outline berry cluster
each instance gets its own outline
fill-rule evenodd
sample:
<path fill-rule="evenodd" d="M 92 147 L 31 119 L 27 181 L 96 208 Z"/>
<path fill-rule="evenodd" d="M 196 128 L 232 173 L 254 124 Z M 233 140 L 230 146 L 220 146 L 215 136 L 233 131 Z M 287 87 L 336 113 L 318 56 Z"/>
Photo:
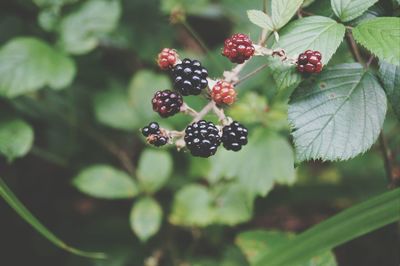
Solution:
<path fill-rule="evenodd" d="M 224 47 L 222 54 L 228 58 L 231 62 L 240 64 L 249 59 L 254 54 L 255 50 L 255 49 L 252 42 L 248 36 L 244 34 L 238 33 L 225 40 Z"/>
<path fill-rule="evenodd" d="M 208 71 L 203 67 L 199 61 L 195 60 L 191 60 L 186 58 L 181 63 L 176 65 L 172 70 L 174 81 L 174 88 L 180 93 L 185 96 L 192 95 L 196 95 L 200 94 L 202 90 L 208 86 L 207 76 L 208 78 Z"/>
<path fill-rule="evenodd" d="M 147 142 L 157 147 L 163 146 L 163 145 L 167 144 L 169 139 L 167 135 L 160 129 L 159 124 L 155 122 L 151 122 L 147 127 L 142 128 L 142 133 L 146 138 L 147 136 Z"/>
<path fill-rule="evenodd" d="M 321 63 L 322 56 L 320 52 L 318 51 L 307 50 L 303 53 L 302 53 L 298 56 L 297 63 L 297 68 L 299 72 L 304 73 L 317 73 L 321 72 L 322 68 L 322 61 Z"/>
<path fill-rule="evenodd" d="M 148 143 L 158 147 L 169 143 L 173 143 L 175 138 L 180 138 L 175 141 L 177 148 L 186 147 L 192 155 L 206 158 L 214 155 L 221 144 L 226 150 L 239 151 L 248 141 L 248 129 L 239 123 L 225 116 L 222 107 L 233 104 L 236 100 L 237 96 L 234 85 L 237 84 L 237 71 L 228 72 L 236 74 L 235 78 L 230 78 L 224 75 L 227 80 L 219 80 L 215 81 L 209 78 L 207 69 L 203 67 L 199 61 L 186 58 L 181 61 L 175 49 L 165 48 L 159 54 L 157 60 L 159 67 L 170 72 L 173 82 L 174 91 L 170 90 L 160 90 L 155 93 L 151 102 L 153 109 L 163 118 L 169 117 L 181 112 L 192 115 L 195 119 L 182 131 L 171 131 L 161 128 L 158 123 L 152 122 L 141 130 Z M 279 56 L 283 60 L 289 60 L 296 65 L 299 72 L 304 73 L 317 73 L 322 71 L 321 54 L 317 51 L 308 50 L 298 56 L 297 61 L 286 57 L 284 51 L 276 52 L 254 45 L 248 36 L 238 33 L 226 39 L 222 54 L 234 63 L 242 64 L 253 56 L 257 46 L 257 55 L 266 55 Z M 202 111 L 197 112 L 184 103 L 183 96 L 198 95 L 206 91 L 206 93 L 211 100 Z M 214 111 L 222 125 L 218 125 L 202 119 L 210 110 Z M 214 85 L 208 89 L 209 81 Z"/>

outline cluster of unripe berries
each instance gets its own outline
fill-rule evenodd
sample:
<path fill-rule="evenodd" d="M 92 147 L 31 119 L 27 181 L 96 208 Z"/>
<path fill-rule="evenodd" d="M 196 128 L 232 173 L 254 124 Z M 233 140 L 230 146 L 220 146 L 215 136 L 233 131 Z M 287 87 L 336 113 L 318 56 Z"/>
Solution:
<path fill-rule="evenodd" d="M 147 138 L 147 142 L 157 147 L 162 146 L 172 141 L 174 137 L 181 136 L 186 146 L 193 156 L 208 157 L 215 154 L 221 142 L 226 150 L 238 151 L 247 143 L 248 131 L 244 126 L 237 122 L 231 120 L 222 126 L 218 126 L 211 122 L 203 120 L 198 121 L 194 120 L 184 131 L 172 134 L 172 132 L 161 128 L 156 122 L 152 122 L 147 126 L 142 129 L 142 134 Z M 157 91 L 154 96 L 151 102 L 154 111 L 164 118 L 172 116 L 180 112 L 184 112 L 188 109 L 183 100 L 183 96 L 198 95 L 202 93 L 209 85 L 208 71 L 201 64 L 198 60 L 193 60 L 186 58 L 180 61 L 178 54 L 174 49 L 164 48 L 158 55 L 157 62 L 160 68 L 169 71 L 173 80 L 174 91 L 170 90 Z M 241 64 L 253 56 L 256 49 L 249 37 L 243 34 L 238 33 L 233 35 L 225 41 L 222 55 L 226 56 L 231 62 Z M 223 80 L 217 80 L 214 84 L 211 90 L 206 90 L 211 99 L 216 105 L 220 107 L 233 104 L 236 100 L 237 94 L 233 83 Z M 316 51 L 308 50 L 298 56 L 296 63 L 298 71 L 302 73 L 316 73 L 322 71 L 321 54 Z"/>

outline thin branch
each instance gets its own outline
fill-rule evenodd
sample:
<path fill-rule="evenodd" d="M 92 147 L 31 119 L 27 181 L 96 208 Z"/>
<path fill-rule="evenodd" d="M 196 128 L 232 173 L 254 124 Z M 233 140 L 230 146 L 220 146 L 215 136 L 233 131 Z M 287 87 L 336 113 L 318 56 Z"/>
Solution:
<path fill-rule="evenodd" d="M 234 82 L 234 85 L 237 85 L 242 82 L 249 78 L 258 73 L 262 70 L 268 66 L 268 64 L 265 64 L 257 68 L 251 72 L 247 74 L 238 80 L 239 81 Z"/>
<path fill-rule="evenodd" d="M 351 47 L 351 50 L 355 59 L 365 67 L 365 64 L 360 52 L 356 43 L 353 37 L 351 32 L 347 31 L 346 34 L 347 40 Z"/>
<path fill-rule="evenodd" d="M 383 159 L 384 163 L 385 170 L 389 185 L 389 188 L 393 188 L 395 184 L 395 178 L 393 174 L 393 168 L 391 156 L 391 152 L 387 144 L 387 142 L 384 136 L 383 132 L 381 132 L 379 136 L 379 144 Z"/>

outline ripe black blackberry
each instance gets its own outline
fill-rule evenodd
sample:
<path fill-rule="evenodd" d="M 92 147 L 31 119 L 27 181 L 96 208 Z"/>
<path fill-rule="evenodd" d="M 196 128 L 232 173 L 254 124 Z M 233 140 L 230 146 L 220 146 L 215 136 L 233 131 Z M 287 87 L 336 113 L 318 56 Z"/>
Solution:
<path fill-rule="evenodd" d="M 247 128 L 242 125 L 236 121 L 233 121 L 230 125 L 223 127 L 222 132 L 222 141 L 223 145 L 227 150 L 238 151 L 242 148 L 242 146 L 246 145 L 248 141 L 247 140 L 248 132 Z"/>
<path fill-rule="evenodd" d="M 184 96 L 193 95 L 197 95 L 201 93 L 202 89 L 206 88 L 208 85 L 207 76 L 208 78 L 208 71 L 203 67 L 199 61 L 195 60 L 191 60 L 186 58 L 181 63 L 176 65 L 172 70 L 173 77 L 174 81 L 174 88 Z"/>
<path fill-rule="evenodd" d="M 215 154 L 219 145 L 220 145 L 221 141 L 218 128 L 211 122 L 208 122 L 204 120 L 202 120 L 193 123 L 187 127 L 185 131 L 185 135 L 184 139 L 187 147 L 190 151 L 193 156 L 203 157 L 206 158 L 211 156 Z"/>
<path fill-rule="evenodd" d="M 162 146 L 168 143 L 168 136 L 166 136 L 160 128 L 158 123 L 154 122 L 151 122 L 150 124 L 142 129 L 142 134 L 145 136 L 148 143 L 158 147 Z"/>
<path fill-rule="evenodd" d="M 178 93 L 174 92 L 170 90 L 165 90 L 163 91 L 157 91 L 154 96 L 152 100 L 152 106 L 154 111 L 158 113 L 161 117 L 167 117 L 175 115 L 176 113 L 180 112 L 180 107 L 182 106 L 183 102 L 182 96 Z"/>

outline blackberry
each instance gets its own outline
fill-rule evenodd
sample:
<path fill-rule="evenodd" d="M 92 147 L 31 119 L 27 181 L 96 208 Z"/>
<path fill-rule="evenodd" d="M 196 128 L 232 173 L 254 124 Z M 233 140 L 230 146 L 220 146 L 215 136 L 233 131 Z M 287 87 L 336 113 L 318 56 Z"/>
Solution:
<path fill-rule="evenodd" d="M 157 62 L 160 68 L 164 70 L 168 69 L 174 66 L 178 58 L 178 56 L 177 52 L 173 49 L 168 48 L 164 48 L 158 55 L 157 60 Z"/>
<path fill-rule="evenodd" d="M 223 127 L 222 132 L 222 141 L 223 145 L 227 150 L 238 151 L 245 145 L 247 144 L 248 140 L 247 141 L 248 132 L 247 128 L 242 125 L 236 121 L 233 121 L 230 125 Z"/>
<path fill-rule="evenodd" d="M 184 139 L 187 147 L 190 151 L 193 156 L 203 157 L 206 158 L 211 156 L 215 154 L 219 145 L 220 145 L 221 141 L 218 128 L 211 122 L 208 122 L 204 120 L 200 120 L 200 121 L 192 123 L 192 124 L 186 127 Z"/>
<path fill-rule="evenodd" d="M 211 94 L 211 98 L 218 104 L 225 104 L 229 105 L 234 103 L 236 99 L 237 94 L 234 88 L 233 84 L 230 83 L 225 81 L 218 81 L 214 86 L 212 89 Z"/>
<path fill-rule="evenodd" d="M 165 90 L 163 91 L 157 91 L 154 96 L 152 100 L 152 106 L 154 111 L 158 113 L 161 117 L 167 117 L 175 115 L 176 113 L 180 112 L 180 107 L 182 106 L 183 102 L 182 96 L 178 93 L 174 92 L 170 90 Z"/>
<path fill-rule="evenodd" d="M 231 62 L 240 64 L 249 59 L 249 58 L 254 55 L 255 49 L 252 42 L 248 36 L 244 34 L 238 33 L 225 40 L 222 55 L 226 56 Z"/>
<path fill-rule="evenodd" d="M 306 50 L 306 51 L 298 56 L 297 65 L 297 70 L 302 73 L 317 73 L 321 72 L 322 68 L 322 61 L 321 63 L 322 56 L 320 52 L 318 51 Z"/>
<path fill-rule="evenodd" d="M 202 89 L 206 88 L 208 85 L 207 76 L 208 78 L 208 71 L 203 67 L 199 61 L 195 60 L 191 60 L 186 58 L 181 63 L 176 65 L 172 70 L 173 77 L 174 81 L 174 88 L 184 96 L 193 95 L 197 95 L 201 93 Z"/>
<path fill-rule="evenodd" d="M 146 137 L 146 141 L 150 144 L 151 144 L 157 147 L 162 146 L 168 143 L 168 136 L 160 129 L 159 124 L 155 122 L 151 122 L 150 124 L 142 129 L 142 134 Z"/>

